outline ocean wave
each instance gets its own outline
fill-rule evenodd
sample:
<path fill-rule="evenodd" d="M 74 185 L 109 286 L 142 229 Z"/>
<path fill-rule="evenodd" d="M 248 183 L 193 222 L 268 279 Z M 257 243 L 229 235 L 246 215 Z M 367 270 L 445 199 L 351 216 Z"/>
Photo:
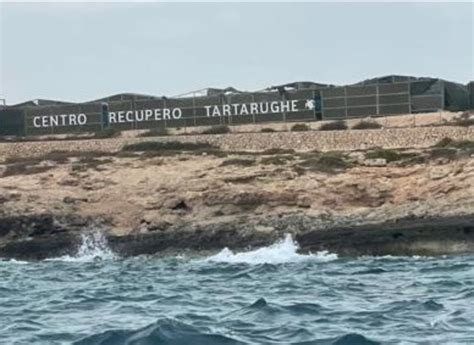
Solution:
<path fill-rule="evenodd" d="M 239 345 L 254 344 L 254 341 L 250 342 L 212 331 L 208 328 L 198 328 L 174 319 L 164 318 L 146 326 L 138 329 L 123 329 L 109 330 L 88 336 L 73 343 L 73 345 L 129 345 L 133 344 L 148 345 L 154 345 L 158 344 L 163 345 Z M 288 344 L 297 345 L 378 345 L 381 343 L 369 339 L 357 333 L 350 333 L 334 338 L 318 339 L 296 342 L 288 342 Z M 265 337 L 267 344 L 281 344 L 281 342 L 274 340 L 270 337 Z M 310 333 L 301 328 L 293 331 L 308 337 Z"/>
<path fill-rule="evenodd" d="M 81 234 L 81 244 L 76 254 L 72 256 L 70 255 L 65 255 L 60 257 L 54 258 L 49 258 L 44 261 L 77 262 L 83 263 L 86 262 L 90 262 L 106 260 L 111 260 L 117 257 L 109 247 L 105 236 L 100 232 L 94 232 L 92 233 Z"/>
<path fill-rule="evenodd" d="M 376 341 L 371 340 L 367 338 L 362 335 L 355 333 L 351 333 L 343 336 L 337 339 L 333 342 L 330 344 L 335 345 L 379 345 L 380 343 Z"/>
<path fill-rule="evenodd" d="M 299 254 L 297 251 L 299 248 L 298 244 L 293 240 L 290 234 L 287 234 L 284 239 L 272 245 L 247 252 L 235 253 L 227 248 L 225 248 L 215 255 L 208 257 L 203 261 L 210 262 L 235 263 L 256 264 L 281 264 L 286 263 L 308 261 L 308 260 L 324 262 L 336 260 L 338 258 L 337 254 L 322 251 L 315 254 Z"/>
<path fill-rule="evenodd" d="M 379 345 L 382 343 L 375 341 L 371 340 L 367 338 L 362 335 L 355 333 L 350 333 L 339 337 L 335 339 L 315 340 L 306 341 L 302 342 L 290 343 L 292 345 Z"/>
<path fill-rule="evenodd" d="M 135 344 L 146 345 L 150 344 L 171 345 L 240 345 L 245 343 L 224 335 L 212 333 L 207 329 L 203 331 L 182 322 L 171 319 L 160 319 L 157 322 L 136 330 L 110 330 L 87 337 L 75 342 L 74 345 L 108 345 Z"/>
<path fill-rule="evenodd" d="M 6 260 L 0 259 L 0 263 L 5 263 L 9 264 L 8 263 L 20 265 L 25 265 L 29 263 L 26 261 L 19 260 L 13 259 L 7 259 L 9 260 L 5 259 Z"/>

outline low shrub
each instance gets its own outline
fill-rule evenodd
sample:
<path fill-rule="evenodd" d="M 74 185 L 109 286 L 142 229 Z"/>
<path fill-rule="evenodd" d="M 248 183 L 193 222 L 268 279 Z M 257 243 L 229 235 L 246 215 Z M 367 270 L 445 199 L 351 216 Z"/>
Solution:
<path fill-rule="evenodd" d="M 335 120 L 337 121 L 333 121 L 325 123 L 320 126 L 319 130 L 325 131 L 334 130 L 344 130 L 348 129 L 348 127 L 345 121 L 341 120 Z"/>
<path fill-rule="evenodd" d="M 166 136 L 170 134 L 166 128 L 154 128 L 140 134 L 139 137 L 147 137 L 162 136 Z"/>
<path fill-rule="evenodd" d="M 442 139 L 435 144 L 434 147 L 439 147 L 437 148 L 443 147 L 447 147 L 451 146 L 454 142 L 454 140 L 448 137 L 446 137 Z"/>
<path fill-rule="evenodd" d="M 26 157 L 8 157 L 5 161 L 5 163 L 10 164 L 23 163 L 29 165 L 36 165 L 43 161 L 50 161 L 54 162 L 58 164 L 64 164 L 68 163 L 70 158 L 76 157 L 81 159 L 84 158 L 95 158 L 107 156 L 111 156 L 114 154 L 98 151 L 57 151 L 52 151 L 40 156 Z"/>
<path fill-rule="evenodd" d="M 430 157 L 435 159 L 438 158 L 445 158 L 451 160 L 453 160 L 457 155 L 457 150 L 453 148 L 439 147 L 435 148 L 433 148 L 430 152 Z"/>
<path fill-rule="evenodd" d="M 468 151 L 474 150 L 474 141 L 469 140 L 465 140 L 457 141 L 447 137 L 442 139 L 441 140 L 433 146 L 436 148 L 456 148 L 462 150 L 470 150 Z"/>
<path fill-rule="evenodd" d="M 2 175 L 2 177 L 14 176 L 19 175 L 31 175 L 45 172 L 49 170 L 54 168 L 54 166 L 31 166 L 27 164 L 23 163 L 14 163 L 16 164 L 11 164 L 7 165 Z"/>
<path fill-rule="evenodd" d="M 208 150 L 214 150 L 218 148 L 208 143 L 176 142 L 178 141 L 161 142 L 149 141 L 126 145 L 122 149 L 122 151 L 185 151 Z"/>
<path fill-rule="evenodd" d="M 100 166 L 106 164 L 113 162 L 113 160 L 109 158 L 107 159 L 98 159 L 91 157 L 83 157 L 81 158 L 80 158 L 78 162 L 77 162 L 72 165 L 72 171 L 79 172 L 84 172 L 90 169 L 95 169 L 93 170 L 99 171 L 101 170 Z"/>
<path fill-rule="evenodd" d="M 262 154 L 265 155 L 283 154 L 293 154 L 296 152 L 292 149 L 291 149 L 273 148 L 269 149 L 262 151 Z"/>
<path fill-rule="evenodd" d="M 296 167 L 300 168 L 304 168 L 305 170 L 332 173 L 343 171 L 352 165 L 347 161 L 345 156 L 339 152 L 328 152 L 320 155 L 311 157 L 304 160 Z"/>
<path fill-rule="evenodd" d="M 365 129 L 378 129 L 382 128 L 382 124 L 381 126 L 378 122 L 372 121 L 366 121 L 362 120 L 353 126 L 352 129 L 356 129 L 360 130 Z"/>
<path fill-rule="evenodd" d="M 385 159 L 387 163 L 399 160 L 403 157 L 402 156 L 401 154 L 394 150 L 378 148 L 373 150 L 366 153 L 365 157 L 368 159 Z"/>
<path fill-rule="evenodd" d="M 458 119 L 451 123 L 449 123 L 453 126 L 460 126 L 465 127 L 474 126 L 474 119 Z"/>
<path fill-rule="evenodd" d="M 309 125 L 304 124 L 294 124 L 291 128 L 290 130 L 293 131 L 308 131 L 312 129 L 308 126 Z"/>
<path fill-rule="evenodd" d="M 295 159 L 291 156 L 272 156 L 270 157 L 265 157 L 260 160 L 261 164 L 266 165 L 282 165 L 286 164 L 287 161 Z"/>
<path fill-rule="evenodd" d="M 276 132 L 276 130 L 272 128 L 262 128 L 261 131 L 263 133 L 271 133 Z"/>
<path fill-rule="evenodd" d="M 231 131 L 231 130 L 228 126 L 224 125 L 216 125 L 218 126 L 214 126 L 203 131 L 202 134 L 223 134 L 230 133 Z"/>
<path fill-rule="evenodd" d="M 468 140 L 460 140 L 462 141 L 458 141 L 454 142 L 453 146 L 456 148 L 463 150 L 467 150 L 471 151 L 474 150 L 474 141 Z"/>
<path fill-rule="evenodd" d="M 255 160 L 251 159 L 233 158 L 235 159 L 230 159 L 226 160 L 221 163 L 221 166 L 226 166 L 233 165 L 247 167 L 252 166 L 255 164 Z"/>

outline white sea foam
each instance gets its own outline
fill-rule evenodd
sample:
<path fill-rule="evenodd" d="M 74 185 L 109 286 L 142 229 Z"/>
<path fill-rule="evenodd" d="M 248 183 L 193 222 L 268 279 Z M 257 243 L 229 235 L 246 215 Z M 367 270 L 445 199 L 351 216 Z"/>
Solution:
<path fill-rule="evenodd" d="M 237 253 L 233 252 L 227 248 L 225 248 L 217 254 L 206 258 L 205 261 L 210 262 L 244 263 L 251 264 L 262 264 L 266 263 L 271 264 L 276 264 L 305 261 L 310 260 L 324 262 L 335 260 L 338 258 L 337 254 L 322 251 L 315 254 L 309 254 L 305 255 L 297 253 L 299 246 L 292 238 L 290 234 L 287 234 L 284 239 L 270 246 L 257 249 L 252 251 Z"/>
<path fill-rule="evenodd" d="M 11 263 L 13 264 L 24 265 L 29 263 L 26 261 L 18 260 L 14 259 L 4 260 L 0 259 L 0 263 Z"/>
<path fill-rule="evenodd" d="M 76 254 L 72 256 L 68 255 L 63 256 L 55 258 L 45 259 L 48 261 L 81 262 L 91 262 L 99 260 L 108 260 L 116 258 L 116 256 L 109 247 L 105 236 L 100 232 L 95 232 L 93 233 L 82 234 L 82 242 Z"/>

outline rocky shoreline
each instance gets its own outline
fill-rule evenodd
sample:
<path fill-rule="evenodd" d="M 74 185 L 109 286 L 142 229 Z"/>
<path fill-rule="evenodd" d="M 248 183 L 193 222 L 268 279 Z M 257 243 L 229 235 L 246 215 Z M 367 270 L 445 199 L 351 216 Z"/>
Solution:
<path fill-rule="evenodd" d="M 266 137 L 269 142 L 262 151 L 235 151 L 207 142 L 160 140 L 128 143 L 127 139 L 113 150 L 83 151 L 70 150 L 46 151 L 40 154 L 4 156 L 0 163 L 0 258 L 37 259 L 76 254 L 83 234 L 99 231 L 105 235 L 111 249 L 121 256 L 221 250 L 225 247 L 242 250 L 272 244 L 290 233 L 304 251 L 328 250 L 343 255 L 432 255 L 474 252 L 474 148 L 471 133 L 461 139 L 443 138 L 430 147 L 395 149 L 372 148 L 346 151 L 295 150 L 272 145 L 272 133 Z M 255 133 L 245 137 L 249 145 L 257 137 Z M 214 137 L 213 141 L 231 140 L 223 135 Z M 19 148 L 12 143 L 8 149 L 14 151 Z M 412 137 L 408 128 L 404 137 Z"/>
<path fill-rule="evenodd" d="M 309 252 L 328 251 L 343 256 L 378 255 L 431 255 L 474 253 L 474 214 L 459 217 L 403 218 L 380 223 L 365 223 L 362 219 L 342 220 L 316 218 L 300 213 L 282 216 L 249 218 L 243 217 L 236 221 L 210 224 L 184 224 L 176 228 L 166 230 L 156 229 L 147 233 L 138 233 L 119 236 L 104 232 L 109 247 L 119 256 L 153 255 L 174 255 L 184 253 L 213 252 L 218 251 L 225 247 L 235 250 L 247 250 L 272 244 L 281 239 L 287 234 L 291 234 L 299 245 L 301 252 Z M 56 217 L 52 215 L 35 216 L 0 219 L 1 231 L 12 239 L 0 245 L 0 257 L 19 260 L 37 260 L 75 254 L 81 244 L 81 234 L 99 231 L 101 225 L 95 220 L 72 217 Z M 11 230 L 6 234 L 7 229 L 16 229 L 12 235 Z"/>

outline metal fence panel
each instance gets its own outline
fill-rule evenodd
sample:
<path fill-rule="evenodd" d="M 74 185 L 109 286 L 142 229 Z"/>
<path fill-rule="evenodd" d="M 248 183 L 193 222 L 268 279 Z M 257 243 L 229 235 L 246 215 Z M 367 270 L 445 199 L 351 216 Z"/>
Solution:
<path fill-rule="evenodd" d="M 410 109 L 409 104 L 402 105 L 404 104 L 400 104 L 398 105 L 380 105 L 379 108 L 379 114 L 387 115 L 394 114 L 408 114 Z"/>
<path fill-rule="evenodd" d="M 5 109 L 0 111 L 0 135 L 5 136 L 21 136 L 25 135 L 24 111 L 20 109 Z"/>
<path fill-rule="evenodd" d="M 435 79 L 402 81 L 391 78 L 388 82 L 366 83 L 351 86 L 299 89 L 289 91 L 275 90 L 266 92 L 219 94 L 182 98 L 163 98 L 130 94 L 116 95 L 89 103 L 42 106 L 30 106 L 15 110 L 6 108 L 0 111 L 0 133 L 23 133 L 27 135 L 71 133 L 97 131 L 110 127 L 123 130 L 136 129 L 169 128 L 200 126 L 251 124 L 254 123 L 329 120 L 430 111 L 435 111 L 451 106 L 467 107 L 474 104 L 472 83 L 468 87 Z"/>
<path fill-rule="evenodd" d="M 347 108 L 347 116 L 350 117 L 363 117 L 371 115 L 376 115 L 377 113 L 377 107 L 373 106 L 363 106 L 365 107 L 361 107 Z"/>

